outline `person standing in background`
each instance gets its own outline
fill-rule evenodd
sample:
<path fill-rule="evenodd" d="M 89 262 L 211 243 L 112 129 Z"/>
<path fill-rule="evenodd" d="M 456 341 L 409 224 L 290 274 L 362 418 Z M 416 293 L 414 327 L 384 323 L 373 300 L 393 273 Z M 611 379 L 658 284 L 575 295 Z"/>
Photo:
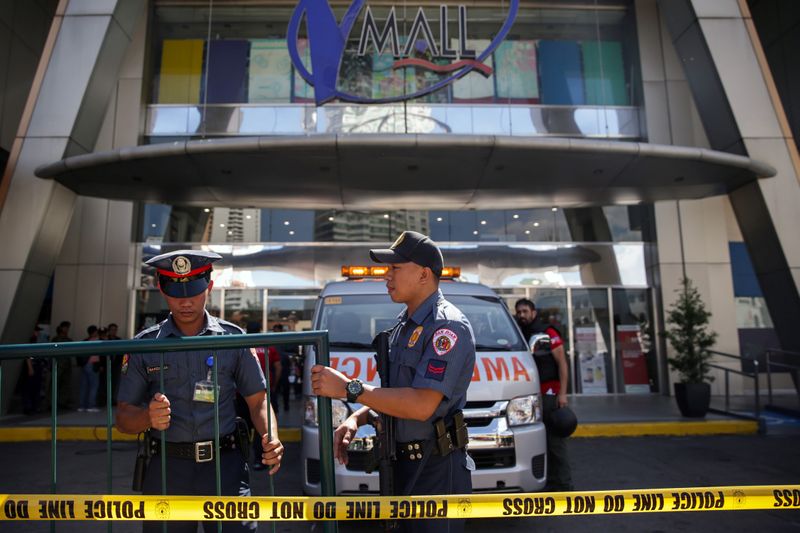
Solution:
<path fill-rule="evenodd" d="M 82 367 L 81 372 L 80 398 L 78 412 L 97 412 L 96 402 L 99 380 L 97 368 L 100 362 L 100 356 L 94 355 L 84 357 L 78 357 L 78 365 Z M 100 340 L 98 326 L 92 325 L 87 328 L 88 337 L 83 341 L 95 341 Z"/>
<path fill-rule="evenodd" d="M 57 407 L 64 409 L 72 409 L 72 373 L 73 361 L 72 357 L 61 357 L 56 360 L 57 372 Z M 55 343 L 74 342 L 69 336 L 69 331 L 72 323 L 68 321 L 61 321 L 56 330 L 56 334 L 50 341 Z M 48 380 L 46 397 L 48 405 L 51 405 L 52 383 Z"/>

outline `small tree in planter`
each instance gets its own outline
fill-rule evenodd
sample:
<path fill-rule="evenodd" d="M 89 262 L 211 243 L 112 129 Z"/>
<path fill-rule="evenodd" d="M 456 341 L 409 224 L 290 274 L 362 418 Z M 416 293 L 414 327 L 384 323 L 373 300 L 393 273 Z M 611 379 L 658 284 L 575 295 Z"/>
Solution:
<path fill-rule="evenodd" d="M 704 417 L 710 404 L 710 382 L 713 378 L 710 374 L 709 362 L 712 356 L 709 351 L 716 341 L 717 334 L 707 328 L 711 314 L 706 308 L 697 289 L 688 278 L 682 278 L 679 298 L 668 308 L 667 317 L 668 330 L 663 333 L 674 349 L 675 355 L 668 358 L 669 365 L 681 375 L 681 381 L 674 384 L 676 400 L 683 415 L 689 417 Z"/>

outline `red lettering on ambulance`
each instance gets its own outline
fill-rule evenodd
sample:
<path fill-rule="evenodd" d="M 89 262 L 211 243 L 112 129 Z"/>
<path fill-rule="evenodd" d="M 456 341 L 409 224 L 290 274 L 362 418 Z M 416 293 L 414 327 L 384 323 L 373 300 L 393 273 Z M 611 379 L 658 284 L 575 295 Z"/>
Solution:
<path fill-rule="evenodd" d="M 486 374 L 486 381 L 493 381 L 496 379 L 498 381 L 509 380 L 509 370 L 505 359 L 501 357 L 497 357 L 494 362 L 490 357 L 483 358 L 483 363 Z"/>
<path fill-rule="evenodd" d="M 520 360 L 516 357 L 512 357 L 512 363 L 514 372 L 514 376 L 513 381 L 520 381 L 520 376 L 524 376 L 524 381 L 530 381 L 530 377 L 525 367 Z"/>

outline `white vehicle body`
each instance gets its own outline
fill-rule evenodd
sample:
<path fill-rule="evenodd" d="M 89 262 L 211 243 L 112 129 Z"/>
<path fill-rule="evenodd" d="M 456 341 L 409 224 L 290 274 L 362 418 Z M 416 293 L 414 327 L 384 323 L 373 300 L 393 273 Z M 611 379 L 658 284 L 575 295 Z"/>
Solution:
<path fill-rule="evenodd" d="M 474 492 L 538 491 L 544 487 L 546 479 L 546 434 L 541 418 L 538 372 L 524 338 L 502 302 L 491 289 L 479 284 L 443 281 L 440 286 L 446 298 L 460 308 L 471 322 L 476 338 L 476 362 L 464 412 L 469 432 L 468 451 L 477 464 L 472 479 Z M 366 383 L 380 386 L 374 354 L 369 344 L 375 334 L 394 325 L 398 314 L 404 307 L 389 300 L 383 281 L 350 280 L 328 284 L 321 293 L 315 312 L 313 327 L 318 330 L 328 330 L 331 342 L 331 365 L 350 378 L 357 378 Z M 371 454 L 373 426 L 362 426 L 350 447 L 348 465 L 334 464 L 336 494 L 378 493 L 378 472 L 366 473 L 365 466 Z M 307 495 L 320 495 L 319 432 L 316 420 L 316 399 L 310 388 L 310 369 L 315 363 L 315 352 L 309 349 L 304 368 L 305 421 L 302 430 L 303 489 Z M 360 406 L 333 399 L 334 427 Z"/>

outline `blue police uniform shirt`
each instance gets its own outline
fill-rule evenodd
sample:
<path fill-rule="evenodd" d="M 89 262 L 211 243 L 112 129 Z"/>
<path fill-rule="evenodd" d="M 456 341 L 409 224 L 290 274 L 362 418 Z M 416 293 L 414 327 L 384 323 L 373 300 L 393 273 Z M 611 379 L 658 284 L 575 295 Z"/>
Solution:
<path fill-rule="evenodd" d="M 121 375 L 118 396 L 119 401 L 146 408 L 156 392 L 162 392 L 171 403 L 171 416 L 170 425 L 166 432 L 166 440 L 172 442 L 195 442 L 214 439 L 214 402 L 193 401 L 195 384 L 208 378 L 210 368 L 207 364 L 208 357 L 213 355 L 216 359 L 218 369 L 220 437 L 235 431 L 235 397 L 237 390 L 244 397 L 266 390 L 266 381 L 256 356 L 247 348 L 223 350 L 204 350 L 164 353 L 164 390 L 160 386 L 161 362 L 161 353 L 131 354 Z M 166 320 L 139 333 L 135 339 L 157 339 L 183 336 L 174 323 L 171 315 Z M 206 311 L 204 329 L 197 335 L 220 335 L 245 333 L 242 329 L 231 323 L 212 316 Z"/>
<path fill-rule="evenodd" d="M 441 291 L 437 290 L 426 299 L 410 317 L 404 311 L 399 317 L 400 323 L 393 333 L 390 342 L 389 363 L 391 387 L 407 387 L 431 389 L 442 392 L 443 398 L 433 415 L 426 421 L 396 419 L 396 441 L 428 440 L 434 437 L 433 422 L 442 416 L 448 420 L 456 410 L 463 409 L 466 402 L 466 394 L 473 374 L 475 361 L 475 342 L 471 325 L 461 311 L 443 297 Z"/>

